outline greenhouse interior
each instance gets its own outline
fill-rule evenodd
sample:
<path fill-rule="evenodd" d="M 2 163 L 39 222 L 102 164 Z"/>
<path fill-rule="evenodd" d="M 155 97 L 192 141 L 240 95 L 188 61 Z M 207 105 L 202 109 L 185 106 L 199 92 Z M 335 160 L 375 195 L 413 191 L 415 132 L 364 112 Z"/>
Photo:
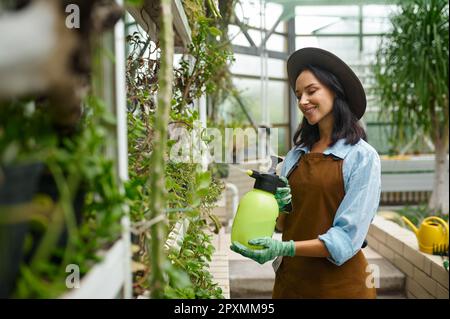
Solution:
<path fill-rule="evenodd" d="M 1 0 L 0 5 L 0 299 L 449 299 L 448 257 L 449 253 L 449 112 L 448 71 L 449 49 L 449 2 L 441 0 L 97 0 Z"/>

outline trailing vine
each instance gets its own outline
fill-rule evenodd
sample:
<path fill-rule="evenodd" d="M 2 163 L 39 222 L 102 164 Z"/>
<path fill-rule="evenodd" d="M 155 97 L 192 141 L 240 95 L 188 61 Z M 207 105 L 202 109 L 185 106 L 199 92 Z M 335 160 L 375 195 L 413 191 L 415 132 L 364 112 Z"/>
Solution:
<path fill-rule="evenodd" d="M 139 248 L 135 253 L 135 267 L 134 280 L 135 295 L 149 290 L 152 297 L 179 298 L 222 298 L 221 290 L 214 284 L 208 269 L 208 263 L 211 259 L 214 249 L 211 243 L 211 232 L 217 232 L 221 225 L 211 211 L 224 188 L 223 183 L 209 172 L 202 172 L 199 164 L 191 162 L 179 163 L 172 161 L 169 156 L 171 148 L 178 140 L 174 139 L 167 140 L 167 149 L 164 153 L 165 162 L 164 173 L 167 194 L 165 207 L 159 207 L 159 214 L 166 214 L 166 220 L 157 219 L 149 213 L 155 209 L 149 206 L 155 195 L 155 187 L 148 187 L 145 182 L 149 176 L 154 176 L 154 167 L 150 160 L 157 149 L 161 153 L 161 143 L 165 141 L 156 137 L 157 112 L 160 104 L 156 107 L 155 94 L 159 89 L 159 81 L 160 73 L 163 68 L 159 59 L 161 40 L 156 44 L 144 34 L 136 32 L 126 37 L 129 44 L 129 54 L 127 60 L 129 151 L 130 180 L 126 187 L 127 196 L 130 201 L 130 214 L 134 224 L 135 242 Z M 172 100 L 169 118 L 169 134 L 171 129 L 182 126 L 189 133 L 193 132 L 198 113 L 194 106 L 195 101 L 205 94 L 209 95 L 228 88 L 219 85 L 215 78 L 232 60 L 232 53 L 220 39 L 222 34 L 217 27 L 220 13 L 211 9 L 213 2 L 192 0 L 183 2 L 192 30 L 192 43 L 188 46 L 187 51 L 181 58 L 179 65 L 173 69 L 173 83 Z M 144 245 L 152 237 L 146 226 L 155 223 L 165 228 L 165 233 L 173 229 L 176 224 L 187 218 L 190 222 L 183 244 L 177 250 L 169 249 L 164 256 L 155 256 L 155 246 Z M 154 278 L 156 266 L 160 282 L 149 281 L 145 278 Z M 165 288 L 161 287 L 161 282 L 165 282 Z"/>

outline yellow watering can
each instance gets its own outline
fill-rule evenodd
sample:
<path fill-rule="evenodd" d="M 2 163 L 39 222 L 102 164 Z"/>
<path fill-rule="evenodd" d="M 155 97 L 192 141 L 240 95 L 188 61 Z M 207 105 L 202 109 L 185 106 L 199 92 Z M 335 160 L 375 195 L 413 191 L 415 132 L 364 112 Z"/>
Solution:
<path fill-rule="evenodd" d="M 426 253 L 431 254 L 433 253 L 433 247 L 440 245 L 440 247 L 445 247 L 445 250 L 448 250 L 449 240 L 449 227 L 447 223 L 442 219 L 438 217 L 433 216 L 425 218 L 419 228 L 419 229 L 408 219 L 402 215 L 402 220 L 413 230 L 417 237 L 419 246 L 419 250 Z"/>

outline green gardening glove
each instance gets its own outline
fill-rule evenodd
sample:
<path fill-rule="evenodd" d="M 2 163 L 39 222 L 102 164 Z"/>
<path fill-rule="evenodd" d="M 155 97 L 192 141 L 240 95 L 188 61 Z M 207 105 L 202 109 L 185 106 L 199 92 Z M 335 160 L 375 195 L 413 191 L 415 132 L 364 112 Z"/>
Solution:
<path fill-rule="evenodd" d="M 286 209 L 289 205 L 291 202 L 291 197 L 292 199 L 290 187 L 286 178 L 287 177 L 281 176 L 280 179 L 284 181 L 286 185 L 286 187 L 278 187 L 277 190 L 275 194 L 275 198 L 277 201 L 279 209 L 280 212 L 289 213 L 289 210 Z"/>
<path fill-rule="evenodd" d="M 252 259 L 261 264 L 262 264 L 279 256 L 295 256 L 295 245 L 293 240 L 287 241 L 281 241 L 267 237 L 262 237 L 249 240 L 248 242 L 250 245 L 263 246 L 264 248 L 259 250 L 247 248 L 247 247 L 238 242 L 234 241 L 230 247 L 230 249 L 244 256 Z"/>

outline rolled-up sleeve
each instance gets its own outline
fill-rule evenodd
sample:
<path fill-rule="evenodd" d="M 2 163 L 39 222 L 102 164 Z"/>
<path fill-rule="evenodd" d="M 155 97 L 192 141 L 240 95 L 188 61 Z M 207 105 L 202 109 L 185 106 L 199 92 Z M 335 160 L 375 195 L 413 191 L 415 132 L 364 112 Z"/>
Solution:
<path fill-rule="evenodd" d="M 335 215 L 332 227 L 325 233 L 318 237 L 326 246 L 330 254 L 329 261 L 339 266 L 343 264 L 352 257 L 360 250 L 369 228 L 378 208 L 381 190 L 381 165 L 379 156 L 374 149 L 368 149 L 364 148 L 350 158 L 351 166 L 344 197 Z"/>

